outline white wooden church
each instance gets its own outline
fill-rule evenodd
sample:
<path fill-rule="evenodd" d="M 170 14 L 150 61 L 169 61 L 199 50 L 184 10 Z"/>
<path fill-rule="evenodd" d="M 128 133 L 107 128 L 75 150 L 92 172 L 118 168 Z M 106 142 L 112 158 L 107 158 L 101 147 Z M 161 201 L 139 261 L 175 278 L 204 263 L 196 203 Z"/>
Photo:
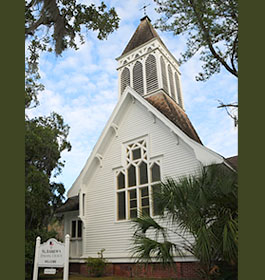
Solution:
<path fill-rule="evenodd" d="M 94 148 L 82 170 L 67 194 L 68 198 L 65 204 L 58 210 L 58 214 L 63 215 L 64 235 L 69 233 L 71 237 L 70 248 L 70 270 L 83 273 L 86 257 L 98 257 L 97 252 L 104 248 L 104 256 L 112 266 L 112 273 L 118 275 L 127 275 L 132 272 L 135 259 L 131 258 L 132 236 L 133 232 L 131 219 L 144 212 L 152 216 L 156 216 L 155 206 L 152 199 L 152 192 L 164 177 L 177 177 L 194 174 L 204 165 L 215 163 L 223 163 L 231 168 L 235 168 L 232 161 L 225 158 L 204 146 L 185 112 L 184 100 L 181 88 L 181 76 L 178 62 L 166 47 L 153 27 L 149 18 L 145 16 L 141 20 L 139 25 L 122 54 L 117 59 L 118 65 L 119 95 L 118 102 Z M 176 263 L 192 263 L 197 260 L 191 255 L 184 257 L 176 257 Z"/>

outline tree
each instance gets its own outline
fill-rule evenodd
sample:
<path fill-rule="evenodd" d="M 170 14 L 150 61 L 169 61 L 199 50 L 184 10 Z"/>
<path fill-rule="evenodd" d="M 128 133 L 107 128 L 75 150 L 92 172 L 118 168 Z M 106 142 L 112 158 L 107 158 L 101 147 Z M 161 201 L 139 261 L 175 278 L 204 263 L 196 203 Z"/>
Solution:
<path fill-rule="evenodd" d="M 25 39 L 27 44 L 26 53 L 26 87 L 25 96 L 26 108 L 34 107 L 38 105 L 37 95 L 39 91 L 44 89 L 44 86 L 37 81 L 41 78 L 38 71 L 38 61 L 40 52 L 44 51 L 55 52 L 56 55 L 61 55 L 63 51 L 69 48 L 78 49 L 77 40 L 82 44 L 85 42 L 83 32 L 88 30 L 97 31 L 99 40 L 106 39 L 108 35 L 118 28 L 119 23 L 119 19 L 114 8 L 107 10 L 107 6 L 102 1 L 100 6 L 96 7 L 94 4 L 86 5 L 74 0 L 25 0 Z"/>
<path fill-rule="evenodd" d="M 30 274 L 31 268 L 33 261 L 35 241 L 38 234 L 44 241 L 50 237 L 55 237 L 56 231 L 48 232 L 48 225 L 51 221 L 57 208 L 62 205 L 63 197 L 65 189 L 62 183 L 56 183 L 51 180 L 61 172 L 64 163 L 61 159 L 61 153 L 65 150 L 70 151 L 71 146 L 67 139 L 69 130 L 69 126 L 64 123 L 62 117 L 53 112 L 50 116 L 31 119 L 26 118 L 25 125 L 25 238 L 26 236 L 25 250 L 26 272 Z"/>
<path fill-rule="evenodd" d="M 171 31 L 174 35 L 185 34 L 187 37 L 186 51 L 181 56 L 180 63 L 185 62 L 191 58 L 198 52 L 200 56 L 200 59 L 203 63 L 202 67 L 203 71 L 196 76 L 196 81 L 206 81 L 213 75 L 220 72 L 221 66 L 225 68 L 230 73 L 235 77 L 238 77 L 238 0 L 167 0 L 163 1 L 159 0 L 154 0 L 158 5 L 157 11 L 163 15 L 156 23 L 157 27 L 164 31 Z M 229 114 L 234 120 L 237 126 L 237 110 L 234 109 L 238 107 L 237 103 L 225 104 L 220 102 L 219 108 L 225 108 Z"/>
<path fill-rule="evenodd" d="M 114 8 L 107 9 L 103 1 L 97 8 L 93 3 L 88 6 L 75 0 L 32 0 L 30 1 L 25 1 L 25 38 L 26 48 L 25 71 L 25 109 L 29 110 L 36 107 L 39 104 L 38 97 L 39 92 L 44 90 L 44 85 L 40 83 L 39 64 L 39 59 L 41 52 L 48 51 L 60 55 L 68 48 L 78 49 L 77 39 L 83 44 L 85 40 L 83 33 L 88 30 L 98 31 L 98 38 L 102 40 L 106 38 L 112 32 L 118 28 L 119 19 Z M 26 263 L 26 271 L 29 275 L 33 259 L 36 236 L 40 235 L 43 241 L 55 236 L 56 232 L 48 232 L 48 224 L 52 219 L 56 210 L 62 203 L 65 190 L 62 183 L 56 183 L 52 180 L 61 173 L 64 163 L 61 159 L 61 153 L 64 151 L 70 151 L 71 145 L 67 139 L 69 131 L 69 126 L 64 123 L 62 116 L 54 112 L 49 116 L 30 119 L 26 113 L 25 126 L 25 207 L 26 245 L 25 249 Z"/>
<path fill-rule="evenodd" d="M 204 167 L 198 176 L 186 177 L 182 178 L 177 181 L 171 178 L 167 178 L 165 182 L 161 183 L 161 191 L 155 193 L 154 201 L 161 214 L 158 220 L 148 216 L 142 216 L 134 220 L 135 226 L 133 253 L 141 260 L 146 261 L 150 261 L 154 256 L 164 263 L 173 263 L 173 256 L 177 254 L 185 254 L 187 251 L 193 254 L 200 262 L 203 269 L 206 274 L 204 279 L 230 279 L 224 277 L 225 273 L 229 273 L 231 279 L 237 279 L 238 234 L 238 214 L 237 191 L 237 174 L 226 167 L 221 165 L 213 165 L 208 167 Z M 169 240 L 169 233 L 182 238 L 183 242 L 176 244 Z M 185 238 L 186 234 L 191 234 L 194 241 L 192 242 Z M 169 222 L 165 227 L 165 221 Z"/>

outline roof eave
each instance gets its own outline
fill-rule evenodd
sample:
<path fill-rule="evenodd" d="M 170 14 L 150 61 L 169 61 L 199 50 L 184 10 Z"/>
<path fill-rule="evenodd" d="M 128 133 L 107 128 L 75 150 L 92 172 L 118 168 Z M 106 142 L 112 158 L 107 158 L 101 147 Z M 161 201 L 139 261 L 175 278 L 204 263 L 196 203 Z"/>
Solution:
<path fill-rule="evenodd" d="M 127 86 L 123 94 L 114 109 L 98 140 L 91 153 L 85 165 L 77 178 L 72 186 L 68 191 L 67 196 L 70 197 L 76 195 L 81 189 L 83 182 L 82 182 L 84 177 L 88 172 L 91 165 L 94 159 L 98 152 L 98 150 L 102 144 L 113 122 L 116 118 L 122 106 L 128 98 L 132 98 L 132 100 L 136 100 L 146 107 L 148 111 L 152 112 L 156 116 L 185 142 L 192 147 L 194 151 L 197 158 L 203 165 L 207 165 L 215 163 L 220 163 L 224 162 L 224 158 L 220 155 L 199 143 L 194 140 L 187 135 L 178 127 L 174 124 L 164 115 L 157 109 L 141 96 L 133 89 L 131 87 Z M 208 157 L 205 155 L 209 155 Z"/>

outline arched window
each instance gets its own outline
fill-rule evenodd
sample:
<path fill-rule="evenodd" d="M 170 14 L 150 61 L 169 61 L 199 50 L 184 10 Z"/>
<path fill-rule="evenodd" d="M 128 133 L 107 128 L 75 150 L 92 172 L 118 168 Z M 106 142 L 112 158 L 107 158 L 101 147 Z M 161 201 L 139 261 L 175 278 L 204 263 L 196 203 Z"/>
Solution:
<path fill-rule="evenodd" d="M 180 89 L 180 84 L 179 77 L 177 73 L 175 73 L 175 79 L 177 91 L 178 103 L 181 107 L 183 103 L 182 101 Z"/>
<path fill-rule="evenodd" d="M 135 91 L 141 95 L 143 95 L 144 91 L 143 78 L 143 67 L 141 62 L 137 61 L 134 66 L 133 69 L 133 87 Z"/>
<path fill-rule="evenodd" d="M 161 67 L 162 77 L 163 89 L 164 89 L 167 94 L 168 92 L 168 85 L 166 73 L 166 68 L 164 60 L 162 56 L 160 57 Z"/>
<path fill-rule="evenodd" d="M 133 219 L 142 214 L 152 215 L 156 215 L 160 214 L 158 207 L 157 200 L 155 200 L 154 194 L 160 191 L 161 173 L 160 167 L 162 162 L 157 157 L 155 161 L 151 161 L 148 156 L 147 142 L 146 139 L 142 139 L 136 142 L 133 142 L 124 147 L 126 151 L 126 162 L 125 166 L 115 172 L 116 180 L 117 206 L 117 220 Z"/>
<path fill-rule="evenodd" d="M 121 75 L 121 95 L 125 89 L 127 85 L 130 85 L 130 72 L 128 68 L 126 67 L 125 67 L 122 72 Z"/>
<path fill-rule="evenodd" d="M 168 69 L 169 81 L 171 96 L 174 100 L 176 100 L 176 96 L 174 84 L 173 79 L 173 74 L 171 68 L 171 67 L 172 66 L 168 65 Z"/>
<path fill-rule="evenodd" d="M 150 54 L 147 58 L 145 63 L 146 71 L 146 79 L 147 93 L 149 93 L 154 90 L 158 88 L 157 68 L 156 63 L 156 59 L 154 55 Z"/>

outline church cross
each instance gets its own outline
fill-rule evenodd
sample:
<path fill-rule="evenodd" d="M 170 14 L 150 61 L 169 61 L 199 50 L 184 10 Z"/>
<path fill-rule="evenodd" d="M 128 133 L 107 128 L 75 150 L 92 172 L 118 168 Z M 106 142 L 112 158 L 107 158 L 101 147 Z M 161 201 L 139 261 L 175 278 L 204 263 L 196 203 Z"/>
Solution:
<path fill-rule="evenodd" d="M 150 7 L 150 4 L 146 5 L 144 3 L 144 6 L 139 10 L 144 10 L 144 14 L 146 17 L 146 9 L 149 5 Z"/>

